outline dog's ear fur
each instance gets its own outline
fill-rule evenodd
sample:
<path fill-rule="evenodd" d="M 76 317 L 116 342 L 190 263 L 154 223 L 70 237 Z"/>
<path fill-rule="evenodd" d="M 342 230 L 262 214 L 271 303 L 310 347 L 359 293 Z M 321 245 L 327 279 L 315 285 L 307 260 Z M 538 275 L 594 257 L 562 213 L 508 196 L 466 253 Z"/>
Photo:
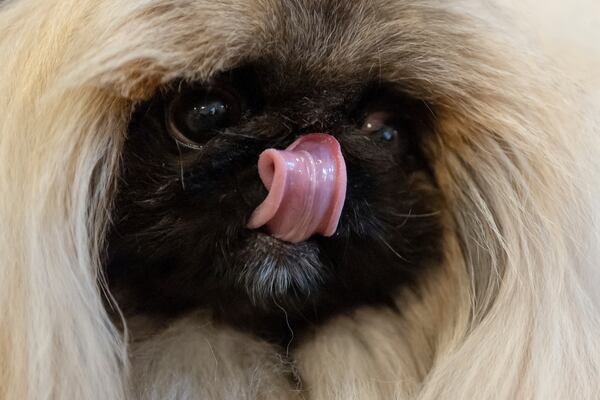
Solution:
<path fill-rule="evenodd" d="M 436 105 L 436 133 L 427 148 L 450 211 L 445 261 L 440 273 L 425 280 L 420 297 L 407 292 L 398 298 L 406 310 L 405 316 L 391 321 L 376 310 L 366 310 L 334 321 L 294 354 L 307 398 L 326 399 L 416 397 L 421 399 L 514 398 L 598 398 L 599 392 L 600 352 L 598 310 L 588 290 L 599 260 L 592 253 L 598 246 L 598 165 L 600 125 L 581 102 L 587 96 L 528 50 L 517 34 L 476 16 L 463 6 L 419 1 L 377 2 L 390 23 L 382 27 L 367 19 L 355 28 L 356 38 L 372 35 L 379 29 L 396 30 L 394 46 L 373 51 L 373 55 L 399 58 L 383 72 Z M 103 301 L 100 264 L 119 159 L 128 120 L 135 100 L 147 98 L 159 84 L 176 77 L 203 79 L 263 50 L 255 41 L 272 46 L 277 35 L 268 34 L 284 2 L 249 0 L 208 1 L 10 0 L 0 6 L 0 72 L 0 328 L 0 397 L 10 399 L 124 399 L 132 377 L 148 399 L 160 394 L 176 398 L 196 384 L 211 388 L 216 399 L 229 383 L 218 375 L 176 376 L 168 368 L 179 371 L 183 361 L 134 357 L 132 374 L 126 342 L 109 318 Z M 258 379 L 248 378 L 247 398 L 280 396 L 282 366 L 270 359 L 268 346 L 252 342 L 247 354 L 263 351 L 268 361 L 258 369 Z M 181 331 L 200 333 L 209 346 L 198 353 L 203 357 L 213 350 L 216 358 L 197 362 L 216 363 L 239 338 L 204 327 L 193 329 L 186 325 Z M 310 20 L 313 0 L 289 2 L 300 8 L 297 18 Z M 345 52 L 330 53 L 349 63 L 360 40 L 346 42 Z M 168 332 L 158 338 L 165 341 L 183 338 Z M 143 337 L 134 349 L 149 352 Z M 367 13 L 366 1 L 352 6 Z M 169 385 L 169 392 L 153 391 L 160 385 Z M 295 383 L 290 385 L 290 397 L 297 394 Z M 245 366 L 243 358 L 226 360 Z"/>

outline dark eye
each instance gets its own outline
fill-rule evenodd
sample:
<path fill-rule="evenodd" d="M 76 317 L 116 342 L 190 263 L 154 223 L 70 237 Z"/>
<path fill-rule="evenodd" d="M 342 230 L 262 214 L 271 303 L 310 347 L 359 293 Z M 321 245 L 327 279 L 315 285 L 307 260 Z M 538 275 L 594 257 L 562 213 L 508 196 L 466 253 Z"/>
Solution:
<path fill-rule="evenodd" d="M 381 111 L 367 113 L 364 118 L 361 129 L 362 132 L 371 135 L 377 135 L 382 140 L 389 142 L 396 140 L 398 136 L 398 131 L 394 126 L 394 116 L 391 112 Z"/>
<path fill-rule="evenodd" d="M 167 105 L 166 112 L 166 125 L 170 135 L 179 142 L 189 147 L 198 148 L 215 136 L 219 131 L 237 124 L 241 117 L 241 102 L 235 91 L 229 88 L 221 87 L 212 87 L 208 88 L 189 88 L 176 95 Z"/>

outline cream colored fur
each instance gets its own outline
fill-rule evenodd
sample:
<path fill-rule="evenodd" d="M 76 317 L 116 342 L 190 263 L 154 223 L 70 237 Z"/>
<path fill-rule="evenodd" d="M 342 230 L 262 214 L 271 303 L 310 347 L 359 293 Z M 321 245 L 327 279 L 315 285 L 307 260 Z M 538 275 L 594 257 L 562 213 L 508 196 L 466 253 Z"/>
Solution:
<path fill-rule="evenodd" d="M 264 52 L 266 46 L 283 46 L 276 32 L 287 22 L 276 19 L 287 2 L 271 0 L 8 0 L 0 4 L 0 250 L 0 399 L 319 399 L 600 399 L 599 249 L 600 245 L 600 96 L 581 69 L 552 62 L 551 43 L 540 46 L 507 7 L 491 9 L 476 2 L 396 0 L 356 1 L 357 22 L 344 43 L 330 43 L 329 53 L 315 49 L 309 56 L 333 70 L 355 62 L 381 68 L 382 78 L 399 82 L 436 106 L 436 135 L 427 148 L 447 203 L 444 264 L 423 280 L 419 295 L 404 290 L 397 299 L 403 319 L 382 310 L 365 308 L 334 320 L 282 357 L 273 346 L 217 325 L 198 313 L 163 327 L 160 321 L 130 320 L 123 335 L 102 301 L 101 253 L 127 121 L 135 102 L 149 97 L 159 85 L 177 76 L 201 80 Z M 308 12 L 296 14 L 296 28 L 317 36 L 321 20 Z M 382 35 L 396 38 L 394 46 L 366 53 L 364 47 Z M 384 12 L 389 22 L 377 24 L 376 11 Z"/>

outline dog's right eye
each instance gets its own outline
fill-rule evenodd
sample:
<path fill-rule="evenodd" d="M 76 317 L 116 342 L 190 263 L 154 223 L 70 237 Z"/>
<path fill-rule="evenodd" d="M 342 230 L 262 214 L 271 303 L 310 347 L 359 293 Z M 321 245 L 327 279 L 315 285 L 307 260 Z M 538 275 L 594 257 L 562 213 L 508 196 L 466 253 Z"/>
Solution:
<path fill-rule="evenodd" d="M 221 130 L 237 124 L 241 117 L 242 109 L 240 98 L 234 90 L 228 87 L 217 86 L 213 87 L 186 88 L 167 102 L 166 113 L 166 126 L 169 133 L 176 141 L 188 147 L 199 148 L 217 134 Z"/>

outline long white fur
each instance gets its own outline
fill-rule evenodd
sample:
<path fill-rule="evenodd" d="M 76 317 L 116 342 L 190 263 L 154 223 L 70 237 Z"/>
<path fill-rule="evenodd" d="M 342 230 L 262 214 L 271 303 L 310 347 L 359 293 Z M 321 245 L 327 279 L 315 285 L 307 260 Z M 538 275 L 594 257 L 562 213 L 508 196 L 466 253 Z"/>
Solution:
<path fill-rule="evenodd" d="M 408 68 L 398 72 L 397 79 L 408 77 L 430 91 L 438 107 L 438 132 L 429 149 L 447 202 L 445 263 L 424 281 L 419 296 L 407 291 L 397 296 L 405 318 L 392 317 L 387 311 L 367 308 L 334 320 L 288 355 L 293 364 L 284 363 L 270 345 L 213 324 L 201 315 L 194 315 L 163 328 L 147 322 L 130 321 L 124 338 L 110 320 L 101 296 L 100 258 L 121 146 L 134 100 L 148 97 L 159 84 L 179 75 L 202 79 L 253 54 L 252 38 L 262 35 L 276 2 L 265 0 L 192 1 L 178 0 L 7 0 L 0 8 L 0 207 L 0 399 L 231 399 L 250 398 L 361 399 L 600 399 L 600 331 L 598 291 L 600 121 L 595 95 L 554 68 L 500 17 L 486 18 L 471 2 L 384 1 L 386 8 L 400 10 L 396 29 L 423 28 L 407 35 L 402 49 L 394 49 L 407 57 Z M 334 57 L 353 57 L 352 42 L 348 45 Z M 368 37 L 374 25 L 357 30 Z M 420 13 L 444 18 L 419 19 Z M 286 379 L 295 372 L 302 382 Z"/>

